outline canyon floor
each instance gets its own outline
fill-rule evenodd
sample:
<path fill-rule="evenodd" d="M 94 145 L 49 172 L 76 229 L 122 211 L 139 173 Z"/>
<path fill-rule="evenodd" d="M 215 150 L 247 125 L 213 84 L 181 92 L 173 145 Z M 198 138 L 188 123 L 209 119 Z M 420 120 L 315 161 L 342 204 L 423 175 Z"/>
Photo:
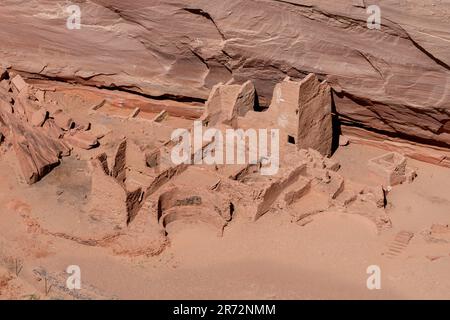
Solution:
<path fill-rule="evenodd" d="M 450 173 L 447 169 L 416 161 L 412 165 L 418 169 L 418 176 L 414 184 L 397 186 L 388 196 L 387 210 L 392 220 L 392 228 L 378 234 L 373 224 L 367 219 L 358 215 L 329 211 L 315 216 L 311 222 L 303 226 L 292 223 L 288 215 L 281 213 L 267 214 L 256 222 L 239 221 L 239 216 L 226 227 L 223 237 L 217 237 L 215 230 L 207 225 L 176 222 L 171 225 L 170 246 L 158 256 L 142 258 L 113 256 L 105 249 L 85 246 L 72 241 L 32 232 L 32 228 L 20 215 L 36 206 L 33 200 L 23 195 L 8 170 L 1 170 L 1 181 L 9 181 L 0 185 L 1 203 L 0 230 L 1 257 L 3 261 L 0 294 L 3 299 L 24 299 L 85 298 L 82 293 L 78 296 L 64 290 L 67 265 L 79 265 L 82 272 L 82 284 L 87 298 L 154 299 L 337 299 L 345 298 L 380 299 L 450 299 L 450 282 L 447 271 L 450 267 L 450 247 L 448 243 L 428 243 L 421 232 L 430 228 L 433 223 L 449 224 L 450 218 L 450 198 L 447 191 L 450 187 Z M 349 178 L 356 176 L 366 162 L 368 156 L 381 154 L 385 151 L 376 148 L 352 144 L 339 150 L 334 156 L 343 163 L 342 169 Z M 397 257 L 384 256 L 397 233 L 404 230 L 414 233 L 412 240 Z M 382 289 L 370 291 L 366 286 L 368 265 L 380 265 L 382 273 Z M 46 295 L 43 277 L 36 276 L 36 269 L 51 276 L 53 286 Z M 16 264 L 18 260 L 22 268 L 16 277 Z M 58 215 L 66 214 L 63 209 Z"/>

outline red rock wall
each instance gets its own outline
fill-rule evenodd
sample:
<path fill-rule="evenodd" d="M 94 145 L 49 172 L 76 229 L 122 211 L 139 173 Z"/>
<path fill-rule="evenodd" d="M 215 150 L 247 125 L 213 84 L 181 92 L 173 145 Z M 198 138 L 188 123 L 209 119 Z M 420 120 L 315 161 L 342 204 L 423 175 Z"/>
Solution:
<path fill-rule="evenodd" d="M 382 30 L 369 30 L 366 25 L 369 14 L 351 0 L 138 0 L 131 1 L 115 0 L 76 1 L 82 9 L 81 30 L 66 29 L 66 1 L 38 0 L 23 1 L 3 0 L 0 9 L 0 63 L 32 75 L 125 89 L 153 96 L 183 97 L 193 99 L 206 99 L 210 90 L 215 83 L 233 78 L 240 83 L 249 79 L 254 81 L 262 104 L 267 104 L 270 100 L 274 85 L 288 75 L 299 79 L 311 72 L 328 79 L 337 93 L 335 97 L 336 108 L 344 124 L 428 144 L 450 147 L 450 3 L 444 1 L 420 0 L 398 0 L 366 1 L 366 5 L 377 4 L 381 7 Z"/>

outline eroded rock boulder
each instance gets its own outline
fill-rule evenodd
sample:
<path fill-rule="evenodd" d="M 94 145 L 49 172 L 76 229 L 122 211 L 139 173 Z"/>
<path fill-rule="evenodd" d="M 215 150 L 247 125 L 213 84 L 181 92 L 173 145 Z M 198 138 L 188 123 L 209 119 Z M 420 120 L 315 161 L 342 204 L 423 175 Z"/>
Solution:
<path fill-rule="evenodd" d="M 8 135 L 13 145 L 14 150 L 25 181 L 30 184 L 37 182 L 49 172 L 54 167 L 59 164 L 60 158 L 70 154 L 70 149 L 62 140 L 54 139 L 48 136 L 43 128 L 34 128 L 29 124 L 20 120 L 13 114 L 8 114 L 0 111 L 0 122 L 4 123 L 9 129 Z"/>

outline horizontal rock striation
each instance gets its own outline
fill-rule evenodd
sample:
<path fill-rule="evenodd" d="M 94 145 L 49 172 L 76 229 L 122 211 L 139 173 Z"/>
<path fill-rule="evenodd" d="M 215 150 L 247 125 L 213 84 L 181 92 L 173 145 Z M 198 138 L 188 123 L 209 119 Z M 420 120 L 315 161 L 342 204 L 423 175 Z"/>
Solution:
<path fill-rule="evenodd" d="M 28 77 L 67 81 L 133 92 L 146 96 L 197 101 L 205 101 L 216 83 L 243 83 L 250 79 L 255 85 L 261 106 L 269 106 L 274 86 L 287 76 L 299 80 L 311 73 L 317 74 L 321 80 L 327 79 L 334 91 L 334 104 L 342 124 L 360 128 L 388 136 L 446 148 L 450 147 L 450 28 L 450 3 L 429 1 L 387 0 L 373 1 L 381 7 L 382 30 L 369 30 L 366 24 L 368 15 L 363 1 L 357 4 L 349 0 L 251 0 L 198 0 L 186 1 L 164 0 L 157 1 L 137 0 L 130 2 L 111 0 L 78 1 L 82 12 L 80 31 L 66 29 L 66 21 L 69 15 L 62 4 L 49 0 L 29 0 L 26 6 L 16 1 L 4 0 L 0 9 L 0 60 L 5 66 L 22 73 Z"/>

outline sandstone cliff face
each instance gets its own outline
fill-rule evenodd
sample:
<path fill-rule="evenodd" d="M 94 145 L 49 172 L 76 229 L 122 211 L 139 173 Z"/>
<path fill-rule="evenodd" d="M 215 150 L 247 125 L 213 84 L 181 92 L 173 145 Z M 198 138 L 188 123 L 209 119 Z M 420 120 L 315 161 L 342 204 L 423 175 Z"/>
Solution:
<path fill-rule="evenodd" d="M 287 76 L 300 79 L 312 72 L 329 81 L 334 90 L 334 102 L 342 123 L 346 125 L 360 127 L 390 136 L 450 148 L 450 3 L 445 0 L 384 0 L 366 4 L 377 4 L 381 7 L 382 30 L 369 30 L 366 25 L 368 15 L 362 1 L 342 0 L 188 0 L 106 0 L 74 1 L 82 8 L 81 30 L 66 29 L 66 2 L 50 0 L 33 0 L 27 1 L 3 0 L 0 9 L 0 62 L 15 70 L 28 73 L 28 77 L 42 77 L 127 90 L 151 96 L 205 100 L 214 84 L 234 79 L 238 84 L 252 79 L 256 87 L 261 105 L 268 105 L 275 85 Z"/>

